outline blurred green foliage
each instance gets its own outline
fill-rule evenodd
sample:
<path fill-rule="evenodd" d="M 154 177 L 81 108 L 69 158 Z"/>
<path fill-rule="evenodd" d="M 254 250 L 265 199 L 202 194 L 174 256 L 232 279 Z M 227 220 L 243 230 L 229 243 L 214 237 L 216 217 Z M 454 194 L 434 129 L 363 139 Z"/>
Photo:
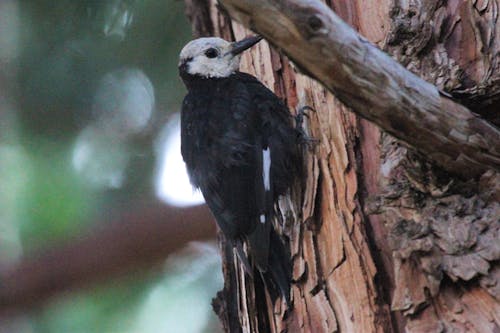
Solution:
<path fill-rule="evenodd" d="M 153 150 L 153 141 L 170 113 L 177 112 L 185 92 L 177 75 L 177 60 L 180 49 L 191 37 L 190 27 L 183 13 L 183 2 L 176 0 L 31 0 L 5 0 L 0 3 L 0 103 L 0 264 L 17 259 L 21 252 L 30 253 L 55 241 L 72 237 L 90 227 L 92 223 L 110 211 L 115 211 L 154 199 L 154 168 L 156 157 Z M 210 299 L 220 287 L 221 276 L 217 253 L 205 249 L 204 253 L 190 254 L 177 258 L 183 265 L 167 269 L 163 272 L 139 272 L 130 277 L 58 299 L 33 313 L 20 327 L 29 328 L 29 332 L 216 332 L 219 328 L 209 306 Z M 75 142 L 84 129 L 96 122 L 94 96 L 103 76 L 121 68 L 137 68 L 147 76 L 154 87 L 155 105 L 151 120 L 143 131 L 115 141 L 121 148 L 117 151 L 127 153 L 123 184 L 115 187 L 93 186 L 74 169 Z M 104 160 L 110 154 L 103 150 L 93 159 Z M 176 322 L 177 326 L 169 328 L 168 320 Z M 151 303 L 153 293 L 161 300 Z M 122 135 L 118 132 L 105 135 Z M 113 139 L 108 146 L 116 145 Z"/>
<path fill-rule="evenodd" d="M 67 162 L 72 160 L 68 150 L 63 143 L 55 144 L 48 141 L 39 140 L 37 150 L 26 150 L 29 160 L 25 161 L 24 168 L 30 170 L 27 183 L 23 191 L 24 195 L 19 202 L 22 204 L 21 211 L 24 215 L 20 225 L 20 234 L 25 250 L 38 247 L 43 243 L 47 243 L 81 231 L 85 225 L 99 209 L 98 199 L 102 194 L 96 191 L 92 191 L 84 185 L 80 177 L 74 172 L 72 165 Z"/>
<path fill-rule="evenodd" d="M 97 0 L 76 1 L 64 0 L 54 1 L 20 1 L 21 15 L 21 49 L 19 73 L 23 125 L 29 127 L 34 131 L 45 135 L 50 134 L 58 137 L 65 134 L 71 135 L 83 125 L 91 116 L 89 112 L 90 103 L 98 81 L 104 74 L 121 67 L 137 67 L 143 70 L 153 83 L 157 94 L 156 103 L 166 111 L 177 110 L 181 99 L 184 94 L 184 89 L 177 78 L 177 60 L 180 49 L 191 36 L 190 28 L 183 13 L 183 2 L 174 0 L 160 1 L 149 0 L 145 1 Z M 125 13 L 133 17 L 132 22 L 115 29 L 122 32 L 109 35 L 104 34 L 105 26 L 117 16 Z"/>

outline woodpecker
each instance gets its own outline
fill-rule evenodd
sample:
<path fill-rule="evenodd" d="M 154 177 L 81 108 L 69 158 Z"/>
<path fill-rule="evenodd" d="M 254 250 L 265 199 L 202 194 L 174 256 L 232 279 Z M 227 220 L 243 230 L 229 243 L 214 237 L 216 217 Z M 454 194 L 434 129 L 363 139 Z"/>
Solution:
<path fill-rule="evenodd" d="M 273 301 L 280 295 L 290 304 L 291 263 L 289 254 L 283 242 L 274 229 L 272 222 L 276 215 L 275 205 L 279 197 L 285 194 L 297 178 L 302 164 L 299 146 L 301 131 L 294 127 L 293 119 L 284 103 L 254 76 L 239 71 L 240 54 L 261 40 L 258 35 L 231 43 L 220 38 L 199 38 L 188 43 L 180 53 L 179 72 L 188 92 L 183 102 L 181 116 L 181 151 L 192 185 L 200 189 L 224 236 L 232 245 L 246 270 L 252 277 L 256 267 Z M 247 244 L 248 258 L 243 250 L 243 243 Z"/>

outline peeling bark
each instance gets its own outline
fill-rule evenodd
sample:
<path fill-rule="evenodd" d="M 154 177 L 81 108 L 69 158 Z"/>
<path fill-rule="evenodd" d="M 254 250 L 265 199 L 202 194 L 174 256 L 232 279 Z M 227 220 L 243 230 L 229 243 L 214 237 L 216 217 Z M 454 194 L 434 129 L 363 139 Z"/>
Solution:
<path fill-rule="evenodd" d="M 385 49 L 409 70 L 451 94 L 472 110 L 500 127 L 500 55 L 500 40 L 499 1 L 484 0 L 466 1 L 453 0 L 445 1 L 428 0 L 419 2 L 395 0 L 390 13 L 392 24 L 385 41 Z"/>
<path fill-rule="evenodd" d="M 223 0 L 224 7 L 239 21 L 263 35 L 279 47 L 306 73 L 320 81 L 341 101 L 359 115 L 371 121 L 433 160 L 449 172 L 465 177 L 478 176 L 490 168 L 500 172 L 500 131 L 482 118 L 478 118 L 465 107 L 440 94 L 437 88 L 407 71 L 398 63 L 360 36 L 331 11 L 319 1 L 301 0 L 286 1 L 252 0 Z"/>
<path fill-rule="evenodd" d="M 492 332 L 500 329 L 500 275 L 499 258 L 500 175 L 482 164 L 469 174 L 470 164 L 455 176 L 450 170 L 456 167 L 455 161 L 437 156 L 444 146 L 435 146 L 433 154 L 421 155 L 426 134 L 418 136 L 412 144 L 416 150 L 390 135 L 393 131 L 383 132 L 373 124 L 351 112 L 339 99 L 356 109 L 362 101 L 345 101 L 347 86 L 335 86 L 336 98 L 316 81 L 301 73 L 284 56 L 263 41 L 242 57 L 242 70 L 255 75 L 286 102 L 292 112 L 301 106 L 308 105 L 316 109 L 306 121 L 306 130 L 320 142 L 313 150 L 305 152 L 305 174 L 302 183 L 278 204 L 282 215 L 276 226 L 289 243 L 293 264 L 293 310 L 286 309 L 284 304 L 257 303 L 265 289 L 246 275 L 235 259 L 228 257 L 221 239 L 224 262 L 225 287 L 215 301 L 215 308 L 228 332 L 437 332 L 449 331 Z M 425 1 L 368 0 L 364 1 L 326 1 L 327 5 L 366 38 L 389 53 L 409 70 L 457 98 L 476 112 L 493 121 L 498 118 L 498 50 L 499 46 L 498 1 Z M 215 34 L 228 39 L 239 39 L 251 33 L 233 20 L 212 0 L 208 2 Z M 272 19 L 274 25 L 290 28 L 281 38 L 290 42 L 303 35 L 285 16 L 293 14 L 300 15 L 290 0 L 280 14 L 271 15 L 263 4 L 272 1 L 252 1 L 251 5 L 260 4 L 260 14 Z M 480 119 L 457 116 L 469 111 L 440 95 L 441 106 L 447 110 L 455 122 L 448 123 L 449 134 L 456 134 L 457 143 L 468 119 Z M 277 34 L 248 11 L 235 16 L 267 37 Z M 331 59 L 317 52 L 294 61 L 304 68 L 308 56 L 325 63 Z M 232 2 L 231 14 L 242 11 L 249 1 L 221 1 L 226 5 Z M 471 126 L 467 135 L 474 138 L 479 130 Z M 286 47 L 272 40 L 287 52 L 297 44 Z M 499 141 L 493 138 L 488 145 L 498 147 Z M 338 74 L 343 62 L 329 72 Z M 487 153 L 475 146 L 475 154 Z M 314 73 L 325 84 L 324 77 Z"/>

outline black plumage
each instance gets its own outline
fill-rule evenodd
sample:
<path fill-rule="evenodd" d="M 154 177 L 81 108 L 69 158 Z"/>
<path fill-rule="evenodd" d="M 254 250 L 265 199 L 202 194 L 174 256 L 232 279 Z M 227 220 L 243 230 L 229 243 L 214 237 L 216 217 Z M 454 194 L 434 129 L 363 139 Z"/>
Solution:
<path fill-rule="evenodd" d="M 244 265 L 251 271 L 250 265 L 254 264 L 262 275 L 270 293 L 276 295 L 278 291 L 289 301 L 291 270 L 288 252 L 280 238 L 273 229 L 272 222 L 275 215 L 275 204 L 280 196 L 285 194 L 300 172 L 301 161 L 298 146 L 300 133 L 293 125 L 293 119 L 282 101 L 253 76 L 236 71 L 225 77 L 206 77 L 188 72 L 190 58 L 180 64 L 180 74 L 188 90 L 182 106 L 181 121 L 181 150 L 192 184 L 202 192 L 206 201 L 226 239 L 234 244 Z M 249 261 L 243 256 L 242 243 L 247 242 L 250 256 Z"/>

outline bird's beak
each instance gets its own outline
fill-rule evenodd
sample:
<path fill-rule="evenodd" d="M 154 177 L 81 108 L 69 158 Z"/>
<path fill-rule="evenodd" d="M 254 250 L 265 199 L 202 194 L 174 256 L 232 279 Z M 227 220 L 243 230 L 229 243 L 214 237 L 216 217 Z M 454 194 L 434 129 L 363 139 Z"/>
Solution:
<path fill-rule="evenodd" d="M 242 40 L 235 42 L 234 41 L 231 45 L 231 49 L 229 53 L 235 56 L 239 54 L 259 42 L 262 38 L 261 36 L 251 36 L 253 37 L 248 37 Z"/>

